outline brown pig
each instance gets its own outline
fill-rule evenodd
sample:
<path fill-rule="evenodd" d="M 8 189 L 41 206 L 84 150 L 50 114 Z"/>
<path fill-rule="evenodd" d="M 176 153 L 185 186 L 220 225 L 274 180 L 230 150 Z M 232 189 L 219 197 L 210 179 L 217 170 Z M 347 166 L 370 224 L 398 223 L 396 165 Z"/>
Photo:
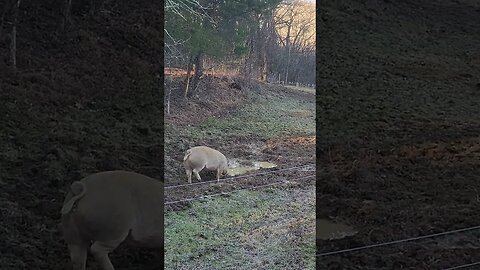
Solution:
<path fill-rule="evenodd" d="M 134 244 L 148 248 L 163 249 L 164 237 L 164 207 L 163 182 L 154 179 L 140 174 L 124 171 L 107 171 L 93 174 L 73 183 L 65 199 L 61 213 L 61 228 L 68 247 L 74 270 L 85 270 L 87 253 L 89 249 L 102 270 L 115 270 L 108 256 L 120 243 L 127 239 Z"/>
<path fill-rule="evenodd" d="M 186 153 L 183 160 L 183 164 L 188 178 L 188 183 L 192 183 L 191 178 L 193 172 L 198 180 L 201 180 L 199 173 L 201 171 L 205 168 L 206 170 L 213 171 L 217 171 L 217 180 L 218 182 L 222 173 L 226 175 L 228 164 L 226 157 L 220 152 L 216 150 L 209 147 L 203 146 L 196 146 L 186 151 Z"/>

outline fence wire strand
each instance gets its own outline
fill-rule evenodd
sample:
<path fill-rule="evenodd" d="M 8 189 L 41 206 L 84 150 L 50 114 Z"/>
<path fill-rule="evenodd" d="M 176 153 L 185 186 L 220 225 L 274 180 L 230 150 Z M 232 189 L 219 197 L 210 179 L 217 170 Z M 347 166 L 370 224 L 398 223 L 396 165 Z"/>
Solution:
<path fill-rule="evenodd" d="M 421 236 L 403 239 L 387 242 L 380 243 L 369 245 L 341 250 L 322 253 L 316 255 L 316 257 L 320 257 L 325 256 L 351 252 L 360 250 L 389 245 L 418 240 L 440 236 L 456 233 L 475 230 L 480 229 L 480 224 L 479 226 L 475 226 L 471 227 L 444 232 Z"/>
<path fill-rule="evenodd" d="M 277 185 L 283 183 L 288 183 L 288 181 L 278 181 L 273 183 L 261 185 L 256 186 L 247 188 L 233 190 L 233 191 L 219 193 L 201 196 L 184 199 L 180 200 L 165 202 L 164 205 L 168 205 L 183 202 L 188 202 L 190 201 L 202 199 L 229 194 L 233 193 L 247 190 L 251 190 L 265 187 Z M 290 179 L 290 181 L 293 180 L 299 180 L 308 178 L 313 177 L 315 177 L 315 175 L 307 175 L 309 176 L 297 177 L 299 178 Z"/>
<path fill-rule="evenodd" d="M 460 265 L 444 269 L 445 270 L 451 270 L 460 269 L 473 266 L 480 265 L 480 262 L 474 262 L 476 263 L 472 263 Z M 477 267 L 476 269 L 478 269 Z"/>
<path fill-rule="evenodd" d="M 315 166 L 315 164 L 308 164 L 306 165 L 298 166 L 274 170 L 261 173 L 245 175 L 229 177 L 228 178 L 220 179 L 219 181 L 215 180 L 211 180 L 207 181 L 197 182 L 189 184 L 173 185 L 167 186 L 163 188 L 165 189 L 169 189 L 179 187 L 191 186 L 210 183 L 217 182 L 222 182 L 229 181 L 235 179 L 245 178 L 263 175 L 266 175 L 280 172 L 284 171 L 288 171 L 290 170 Z"/>

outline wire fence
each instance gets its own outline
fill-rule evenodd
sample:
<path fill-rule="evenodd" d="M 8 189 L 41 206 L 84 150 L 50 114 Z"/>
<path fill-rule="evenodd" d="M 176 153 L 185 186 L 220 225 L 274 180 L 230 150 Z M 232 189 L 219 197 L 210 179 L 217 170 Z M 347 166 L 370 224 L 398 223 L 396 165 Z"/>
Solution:
<path fill-rule="evenodd" d="M 469 227 L 461 229 L 453 230 L 445 232 L 438 233 L 421 236 L 397 240 L 386 242 L 369 245 L 353 248 L 346 249 L 335 251 L 328 252 L 317 254 L 316 257 L 320 257 L 324 256 L 333 255 L 351 252 L 366 249 L 390 245 L 407 242 L 430 238 L 451 234 L 469 231 L 476 230 L 480 229 L 480 226 L 472 226 L 474 227 Z"/>
<path fill-rule="evenodd" d="M 452 270 L 465 268 L 475 266 L 480 265 L 480 262 L 474 262 L 476 263 L 472 263 L 460 265 L 448 268 L 442 269 L 445 270 Z M 477 269 L 479 268 L 474 268 Z"/>
<path fill-rule="evenodd" d="M 402 243 L 415 241 L 458 233 L 476 230 L 480 229 L 480 225 L 454 230 L 421 236 L 402 239 L 374 244 L 352 248 L 322 253 L 315 255 L 318 257 L 347 253 L 356 251 Z M 297 166 L 271 171 L 261 173 L 237 176 L 221 179 L 219 181 L 215 180 L 205 181 L 193 183 L 177 185 L 166 186 L 165 189 L 177 188 L 178 187 L 192 186 L 216 182 L 224 182 L 236 179 L 247 178 L 252 177 L 272 174 L 284 171 L 288 171 L 296 169 L 303 169 L 315 166 L 315 164 L 305 164 L 307 165 Z M 289 182 L 288 181 L 278 181 L 273 183 L 265 184 L 247 188 L 238 189 L 231 191 L 212 194 L 195 197 L 172 201 L 166 202 L 163 205 L 170 205 L 183 202 L 187 202 L 221 196 L 248 190 L 251 190 L 273 186 Z M 480 262 L 476 262 L 472 263 L 464 264 L 443 269 L 444 270 L 453 270 L 476 266 L 480 266 Z M 309 175 L 289 180 L 300 180 L 315 177 L 315 175 Z"/>
<path fill-rule="evenodd" d="M 352 248 L 322 253 L 315 255 L 318 257 L 341 254 L 346 253 L 373 248 L 414 241 L 452 234 L 476 230 L 480 229 L 480 224 L 479 226 L 475 226 L 459 229 L 438 233 L 402 239 L 386 242 Z M 220 181 L 214 180 L 185 184 L 168 186 L 164 189 L 169 189 L 179 187 L 192 186 L 216 182 L 224 182 L 232 180 L 272 174 L 284 171 L 288 171 L 296 169 L 303 169 L 315 166 L 315 164 L 305 164 L 307 165 L 297 166 L 261 173 L 231 177 L 222 179 Z M 286 181 L 278 181 L 273 183 L 265 184 L 247 188 L 238 189 L 231 191 L 212 194 L 195 197 L 172 201 L 166 202 L 163 205 L 170 205 L 183 202 L 187 202 L 210 198 L 223 195 L 226 195 L 243 191 L 269 187 L 289 182 L 288 180 Z M 474 262 L 472 263 L 464 264 L 443 269 L 444 270 L 453 270 L 476 266 L 480 266 L 480 262 Z M 289 180 L 300 180 L 315 177 L 315 175 L 309 175 Z"/>
<path fill-rule="evenodd" d="M 220 181 L 214 180 L 205 181 L 199 182 L 186 184 L 176 185 L 172 185 L 164 187 L 164 189 L 170 189 L 180 187 L 192 186 L 216 182 L 224 182 L 236 179 L 246 178 L 264 175 L 267 175 L 276 173 L 284 171 L 288 171 L 296 169 L 305 168 L 315 166 L 315 164 L 308 164 L 306 165 L 298 166 L 274 170 L 261 173 L 244 175 L 239 176 L 235 176 L 222 179 L 218 180 Z"/>
<path fill-rule="evenodd" d="M 242 191 L 250 190 L 267 187 L 277 185 L 283 183 L 287 183 L 290 181 L 305 179 L 315 177 L 315 175 L 307 175 L 309 176 L 305 176 L 287 180 L 288 181 L 279 181 L 272 183 L 246 188 L 233 190 L 234 191 L 224 192 L 218 193 L 201 196 L 184 199 L 173 201 L 165 202 L 164 205 L 169 205 L 178 203 L 182 202 L 186 202 L 203 199 L 209 198 L 217 196 L 225 195 Z"/>

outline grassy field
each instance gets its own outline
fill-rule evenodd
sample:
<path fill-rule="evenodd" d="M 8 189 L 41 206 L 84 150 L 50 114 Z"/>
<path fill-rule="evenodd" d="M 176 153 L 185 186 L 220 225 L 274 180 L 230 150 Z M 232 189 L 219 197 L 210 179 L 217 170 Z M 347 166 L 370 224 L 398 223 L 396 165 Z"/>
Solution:
<path fill-rule="evenodd" d="M 284 87 L 290 88 L 295 90 L 302 91 L 309 93 L 315 94 L 316 90 L 315 88 L 307 87 L 296 86 L 284 85 Z"/>
<path fill-rule="evenodd" d="M 291 132 L 310 134 L 315 134 L 315 110 L 314 97 L 309 101 L 301 100 L 294 97 L 279 96 L 270 94 L 262 95 L 257 95 L 251 94 L 251 102 L 234 111 L 233 113 L 224 117 L 214 116 L 210 117 L 198 125 L 193 125 L 187 129 L 179 129 L 172 125 L 167 125 L 165 131 L 166 141 L 180 133 L 182 138 L 188 140 L 196 140 L 204 138 L 222 138 L 230 136 L 246 136 L 254 134 L 266 138 L 271 138 L 285 135 Z"/>
<path fill-rule="evenodd" d="M 192 204 L 191 208 L 184 210 L 166 213 L 165 269 L 314 269 L 315 261 L 315 214 L 314 210 L 315 202 L 314 188 L 296 190 L 278 187 L 267 190 L 257 191 L 242 191 L 227 197 L 218 198 Z"/>

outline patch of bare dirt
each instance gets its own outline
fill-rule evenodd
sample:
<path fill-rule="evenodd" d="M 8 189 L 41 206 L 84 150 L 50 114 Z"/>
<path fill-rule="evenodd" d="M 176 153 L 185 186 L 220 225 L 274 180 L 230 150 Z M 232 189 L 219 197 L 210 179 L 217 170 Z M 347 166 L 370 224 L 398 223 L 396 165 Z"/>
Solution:
<path fill-rule="evenodd" d="M 206 145 L 217 149 L 226 155 L 227 159 L 235 158 L 234 159 L 254 161 L 265 161 L 275 163 L 277 167 L 269 170 L 273 170 L 315 163 L 315 145 L 311 142 L 312 138 L 308 137 L 283 138 L 275 140 L 266 140 L 252 136 L 250 137 L 230 137 L 223 141 L 205 139 L 198 142 L 199 145 Z M 165 164 L 166 172 L 166 185 L 186 184 L 186 176 L 181 163 L 184 153 L 179 150 L 175 155 L 169 156 Z M 213 172 L 202 171 L 201 175 L 206 175 L 201 180 L 211 180 L 217 178 Z M 253 174 L 264 171 L 264 170 L 250 172 Z M 259 184 L 254 181 L 251 185 Z M 307 144 L 304 140 L 311 140 Z M 299 139 L 303 143 L 298 143 Z M 176 197 L 184 196 L 180 194 Z"/>
<path fill-rule="evenodd" d="M 203 76 L 195 90 L 189 90 L 194 92 L 192 97 L 185 99 L 185 77 L 166 77 L 165 82 L 165 87 L 166 91 L 165 98 L 170 104 L 170 114 L 165 113 L 165 123 L 172 124 L 179 126 L 185 126 L 190 124 L 194 124 L 206 119 L 211 116 L 228 114 L 228 111 L 240 106 L 246 100 L 246 93 L 251 90 L 247 81 L 239 78 L 208 76 Z"/>

